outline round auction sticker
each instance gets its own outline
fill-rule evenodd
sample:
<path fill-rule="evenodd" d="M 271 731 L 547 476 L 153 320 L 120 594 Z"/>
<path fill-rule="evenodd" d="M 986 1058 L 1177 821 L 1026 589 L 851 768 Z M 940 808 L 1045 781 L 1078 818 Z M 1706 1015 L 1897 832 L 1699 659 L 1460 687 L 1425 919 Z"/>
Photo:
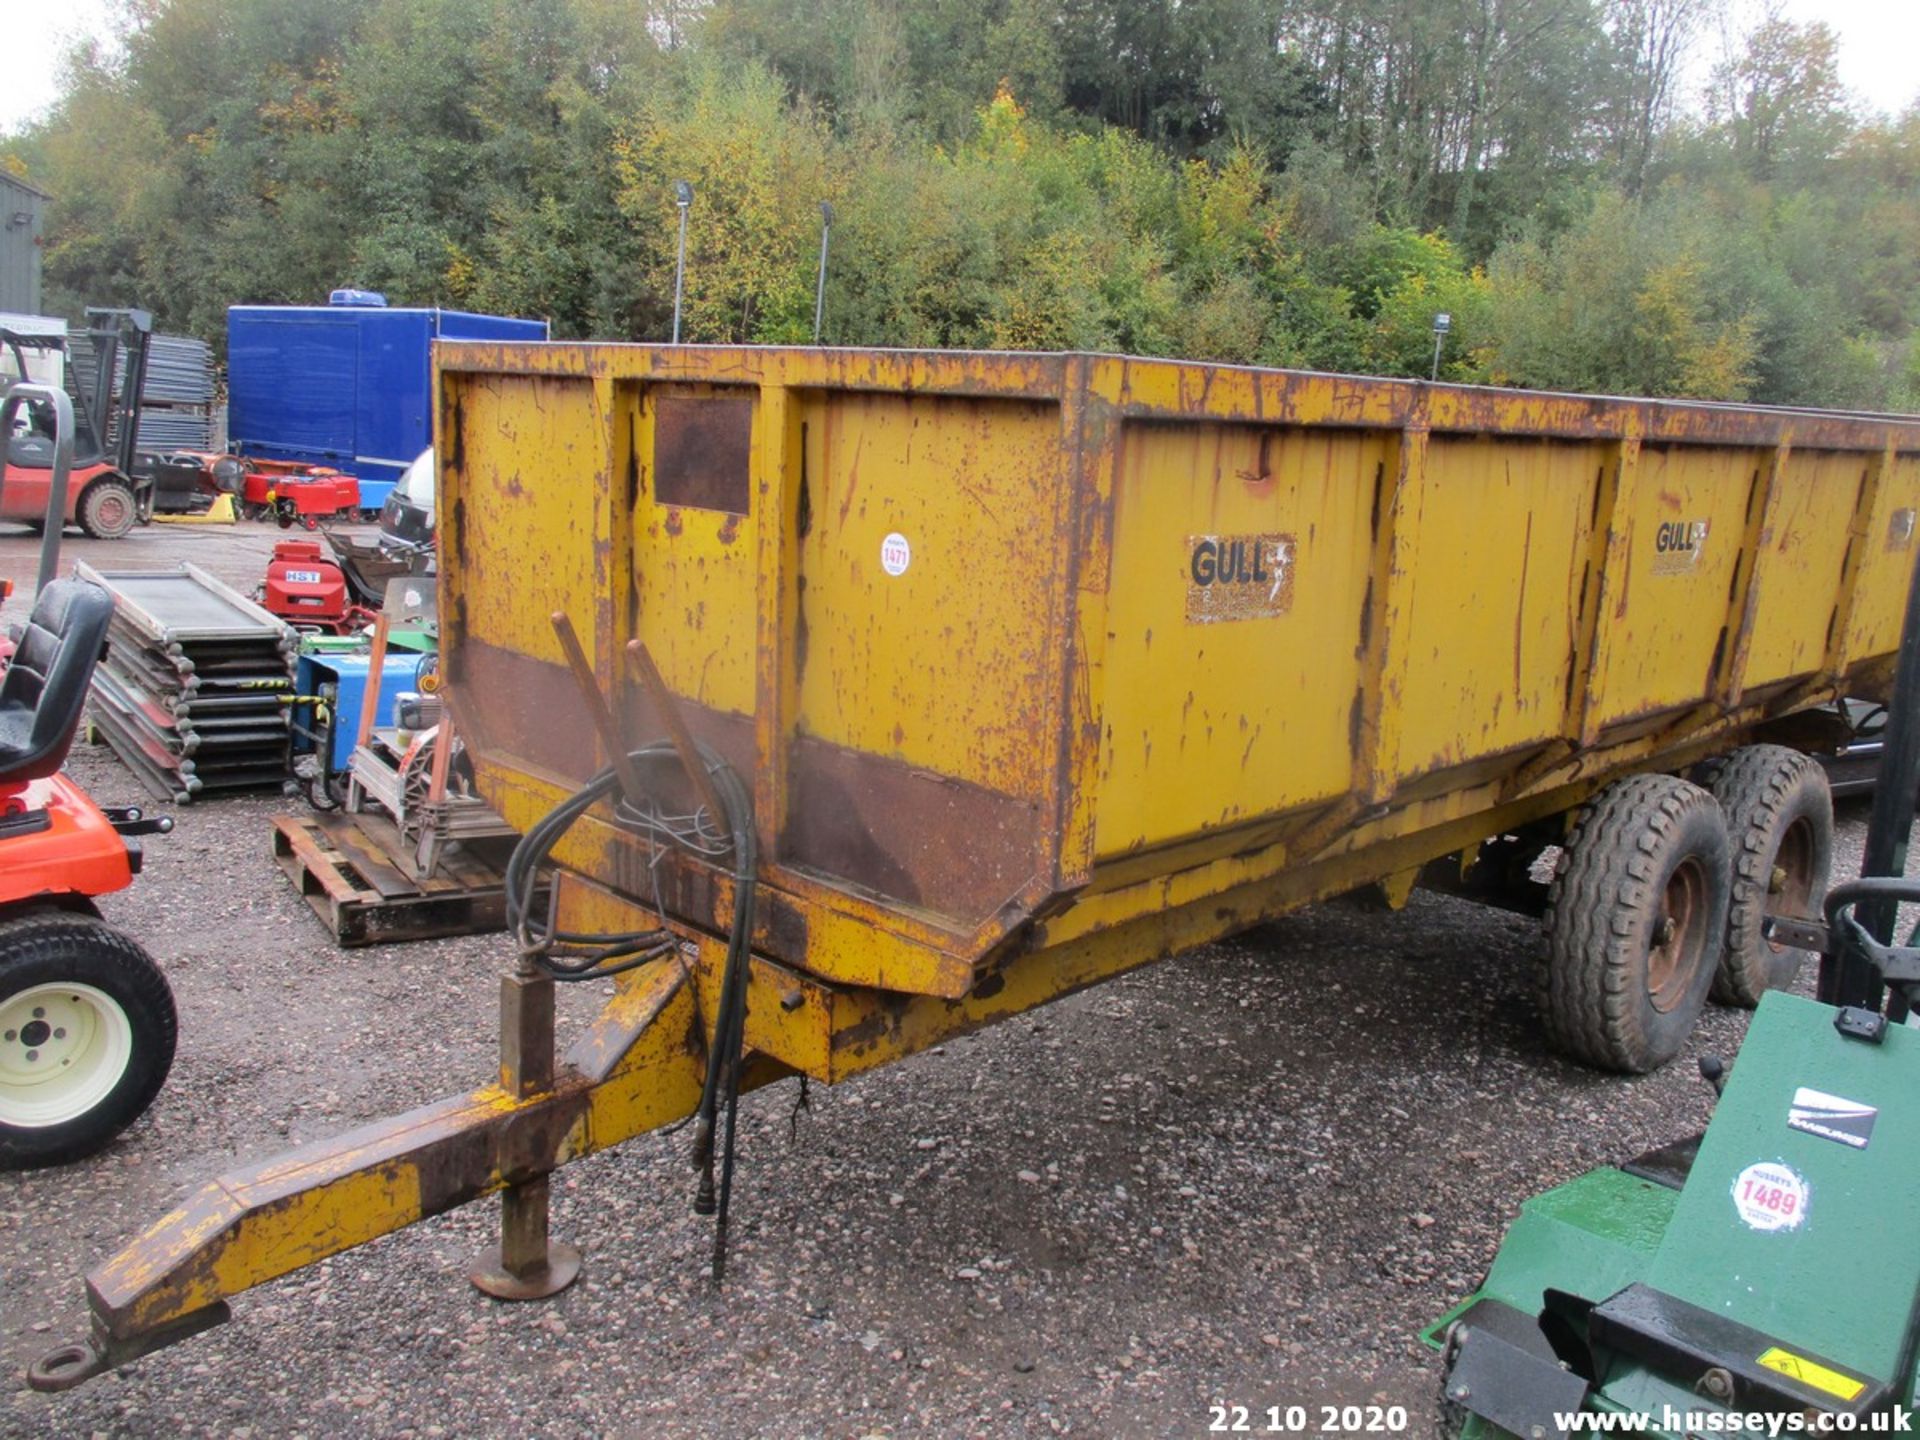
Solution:
<path fill-rule="evenodd" d="M 884 538 L 881 548 L 881 565 L 889 576 L 899 577 L 908 569 L 911 561 L 911 551 L 908 539 L 900 532 L 892 532 Z"/>
<path fill-rule="evenodd" d="M 1760 1231 L 1790 1230 L 1798 1226 L 1805 1217 L 1810 1197 L 1809 1187 L 1799 1173 L 1778 1162 L 1758 1162 L 1748 1166 L 1736 1177 L 1732 1189 L 1732 1198 L 1741 1219 L 1749 1228 Z"/>

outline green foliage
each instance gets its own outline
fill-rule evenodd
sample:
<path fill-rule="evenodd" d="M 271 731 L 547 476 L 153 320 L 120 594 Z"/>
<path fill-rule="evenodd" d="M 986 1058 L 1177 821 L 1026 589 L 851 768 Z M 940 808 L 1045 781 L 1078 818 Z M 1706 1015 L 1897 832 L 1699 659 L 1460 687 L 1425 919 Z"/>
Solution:
<path fill-rule="evenodd" d="M 692 340 L 768 343 L 811 339 L 822 200 L 835 207 L 824 338 L 834 344 L 1092 349 L 1424 377 L 1432 367 L 1434 314 L 1451 315 L 1440 371 L 1449 380 L 1866 408 L 1920 403 L 1920 105 L 1893 120 L 1848 113 L 1826 27 L 1768 19 L 1734 45 L 1703 122 L 1675 116 L 1674 96 L 1709 0 L 833 0 L 127 0 L 125 53 L 76 52 L 50 119 L 0 143 L 0 162 L 55 193 L 45 265 L 55 307 L 142 302 L 167 326 L 221 339 L 228 304 L 314 301 L 339 283 L 386 289 L 398 304 L 448 304 L 550 317 L 559 336 L 664 339 L 670 326 L 677 237 L 673 182 L 691 181 L 684 330 Z"/>

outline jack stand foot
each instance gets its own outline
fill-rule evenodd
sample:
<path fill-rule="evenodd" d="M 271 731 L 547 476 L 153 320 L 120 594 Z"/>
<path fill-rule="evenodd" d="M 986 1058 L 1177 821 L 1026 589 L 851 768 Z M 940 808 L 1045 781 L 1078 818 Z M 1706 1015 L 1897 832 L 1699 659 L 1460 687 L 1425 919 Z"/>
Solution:
<path fill-rule="evenodd" d="M 468 1273 L 472 1283 L 485 1294 L 502 1301 L 524 1301 L 548 1298 L 568 1288 L 579 1276 L 583 1259 L 578 1249 L 563 1242 L 549 1241 L 546 1261 L 523 1274 L 516 1274 L 504 1265 L 501 1246 L 490 1247 L 477 1258 Z"/>
<path fill-rule="evenodd" d="M 481 1291 L 499 1300 L 522 1301 L 547 1298 L 569 1287 L 581 1272 L 581 1254 L 577 1248 L 550 1239 L 548 1231 L 549 1179 L 544 1176 L 510 1186 L 502 1193 L 501 1242 L 478 1257 L 469 1272 L 470 1279 Z"/>

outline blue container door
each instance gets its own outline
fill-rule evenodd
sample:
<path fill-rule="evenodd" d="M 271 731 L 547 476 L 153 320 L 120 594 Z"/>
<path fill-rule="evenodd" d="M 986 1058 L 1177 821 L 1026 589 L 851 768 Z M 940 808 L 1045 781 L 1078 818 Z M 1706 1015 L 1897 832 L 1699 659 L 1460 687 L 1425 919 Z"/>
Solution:
<path fill-rule="evenodd" d="M 357 447 L 353 467 L 361 482 L 361 508 L 375 511 L 383 505 L 406 467 L 430 442 L 430 349 L 433 312 L 364 310 L 359 313 L 360 325 Z"/>
<path fill-rule="evenodd" d="M 229 313 L 229 435 L 241 453 L 352 468 L 360 387 L 359 332 L 351 316 L 237 307 Z"/>

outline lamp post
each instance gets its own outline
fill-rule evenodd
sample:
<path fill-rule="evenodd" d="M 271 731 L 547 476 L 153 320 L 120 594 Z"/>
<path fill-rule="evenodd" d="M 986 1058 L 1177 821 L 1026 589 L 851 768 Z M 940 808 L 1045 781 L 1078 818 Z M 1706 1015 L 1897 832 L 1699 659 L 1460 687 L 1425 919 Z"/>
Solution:
<path fill-rule="evenodd" d="M 824 296 L 831 228 L 834 220 L 834 212 L 830 203 L 822 200 L 820 207 L 822 222 L 813 337 L 815 345 L 820 344 L 824 310 Z"/>
<path fill-rule="evenodd" d="M 1434 350 L 1431 375 L 1432 381 L 1437 381 L 1445 337 L 1449 332 L 1451 324 L 1451 315 L 1446 312 L 1439 312 L 1433 317 Z"/>
<path fill-rule="evenodd" d="M 680 342 L 688 214 L 693 198 L 693 187 L 686 181 L 676 181 L 675 186 L 676 203 L 678 210 L 678 239 L 672 331 L 672 343 L 676 344 Z"/>

